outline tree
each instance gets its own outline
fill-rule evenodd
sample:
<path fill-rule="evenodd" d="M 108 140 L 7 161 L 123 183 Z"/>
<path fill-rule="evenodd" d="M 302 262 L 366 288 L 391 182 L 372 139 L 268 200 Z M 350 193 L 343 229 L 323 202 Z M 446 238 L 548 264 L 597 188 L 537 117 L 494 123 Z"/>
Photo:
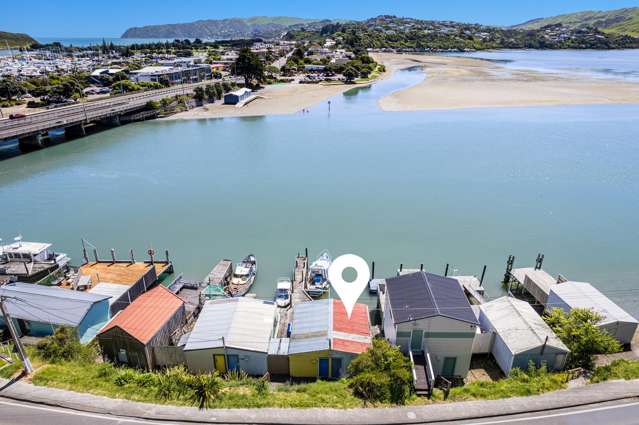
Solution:
<path fill-rule="evenodd" d="M 11 77 L 4 77 L 0 82 L 0 98 L 11 99 L 16 96 L 20 95 L 24 93 L 24 91 L 20 84 L 15 78 Z"/>
<path fill-rule="evenodd" d="M 203 87 L 199 86 L 194 89 L 194 96 L 193 96 L 195 100 L 201 102 L 204 100 L 205 96 L 205 91 Z"/>
<path fill-rule="evenodd" d="M 412 376 L 410 361 L 402 354 L 398 347 L 391 346 L 385 339 L 374 339 L 371 347 L 353 359 L 348 367 L 349 377 L 349 386 L 352 390 L 354 395 L 368 402 L 391 402 L 397 404 L 404 404 L 411 392 Z"/>
<path fill-rule="evenodd" d="M 257 81 L 258 83 L 264 80 L 264 66 L 259 57 L 248 48 L 245 47 L 240 50 L 238 57 L 232 68 L 232 73 L 243 77 L 245 81 L 245 86 L 250 86 L 253 80 Z"/>
<path fill-rule="evenodd" d="M 571 351 L 567 365 L 570 368 L 580 367 L 591 370 L 593 366 L 593 355 L 613 353 L 621 351 L 621 346 L 613 336 L 595 326 L 603 317 L 591 309 L 572 309 L 567 315 L 562 309 L 554 308 L 543 317 L 546 322 L 562 341 Z"/>
<path fill-rule="evenodd" d="M 358 71 L 354 67 L 350 66 L 348 66 L 343 72 L 343 76 L 345 77 L 346 81 L 350 83 L 352 82 L 360 75 Z"/>
<path fill-rule="evenodd" d="M 221 388 L 221 380 L 215 372 L 214 374 L 202 374 L 194 375 L 189 379 L 188 386 L 190 390 L 188 397 L 193 404 L 197 405 L 200 410 L 211 407 L 214 401 L 217 397 Z"/>
<path fill-rule="evenodd" d="M 215 96 L 218 100 L 222 99 L 224 93 L 224 89 L 221 83 L 217 82 L 214 84 L 215 92 Z"/>
<path fill-rule="evenodd" d="M 205 95 L 209 102 L 213 102 L 216 98 L 216 93 L 215 86 L 212 84 L 205 86 Z"/>

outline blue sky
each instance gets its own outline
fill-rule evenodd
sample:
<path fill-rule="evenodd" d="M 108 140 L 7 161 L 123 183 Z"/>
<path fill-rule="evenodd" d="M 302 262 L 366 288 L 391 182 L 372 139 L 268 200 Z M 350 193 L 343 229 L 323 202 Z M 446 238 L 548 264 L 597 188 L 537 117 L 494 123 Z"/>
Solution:
<path fill-rule="evenodd" d="M 390 14 L 429 19 L 442 19 L 500 25 L 514 24 L 538 17 L 584 10 L 603 10 L 639 6 L 639 1 L 607 0 L 538 0 L 534 1 L 500 0 L 322 0 L 315 1 L 281 0 L 248 0 L 238 1 L 216 0 L 184 0 L 167 2 L 160 0 L 111 0 L 104 2 L 69 0 L 2 0 L 3 4 L 0 10 L 0 31 L 23 32 L 36 36 L 83 37 L 118 37 L 127 27 L 154 24 L 185 22 L 201 19 L 212 19 L 261 15 L 280 15 L 316 18 L 333 18 L 362 19 L 383 14 Z"/>

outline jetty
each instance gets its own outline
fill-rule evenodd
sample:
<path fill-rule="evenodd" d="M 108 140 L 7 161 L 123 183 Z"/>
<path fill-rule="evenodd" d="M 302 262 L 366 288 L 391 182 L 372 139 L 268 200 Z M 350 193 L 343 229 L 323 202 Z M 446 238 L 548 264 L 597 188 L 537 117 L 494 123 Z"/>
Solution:
<path fill-rule="evenodd" d="M 292 285 L 291 302 L 288 308 L 280 308 L 278 312 L 279 316 L 278 321 L 278 328 L 276 334 L 276 338 L 287 338 L 288 334 L 288 327 L 292 319 L 293 306 L 297 304 L 312 301 L 311 297 L 307 292 L 305 288 L 305 284 L 308 273 L 308 256 L 297 254 L 295 261 L 295 265 L 293 273 Z"/>

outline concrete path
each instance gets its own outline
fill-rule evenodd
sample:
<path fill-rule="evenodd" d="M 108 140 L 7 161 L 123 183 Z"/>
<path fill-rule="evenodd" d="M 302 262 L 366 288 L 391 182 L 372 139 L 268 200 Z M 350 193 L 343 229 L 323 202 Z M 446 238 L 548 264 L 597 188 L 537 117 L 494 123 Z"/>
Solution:
<path fill-rule="evenodd" d="M 266 424 L 323 424 L 332 425 L 432 423 L 489 418 L 493 420 L 478 423 L 506 423 L 510 421 L 493 421 L 496 417 L 569 408 L 613 401 L 622 401 L 639 397 L 639 381 L 615 381 L 524 398 L 437 404 L 426 406 L 373 409 L 279 409 L 275 408 L 255 409 L 219 409 L 199 411 L 195 408 L 166 406 L 126 401 L 36 386 L 21 382 L 6 386 L 7 380 L 0 380 L 0 397 L 4 398 L 0 404 L 0 411 L 9 403 L 15 403 L 8 400 L 23 401 L 74 410 L 80 412 L 117 417 L 122 423 L 133 422 L 139 419 L 185 423 L 219 423 L 236 424 L 243 423 Z M 636 403 L 628 403 L 632 408 L 637 412 Z M 614 423 L 607 420 L 600 423 Z M 545 417 L 541 414 L 536 417 Z"/>

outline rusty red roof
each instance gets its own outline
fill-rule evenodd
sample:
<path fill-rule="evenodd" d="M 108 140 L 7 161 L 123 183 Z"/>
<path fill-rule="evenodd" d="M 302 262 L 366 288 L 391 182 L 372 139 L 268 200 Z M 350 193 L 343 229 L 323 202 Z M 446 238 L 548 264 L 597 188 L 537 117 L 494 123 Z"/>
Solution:
<path fill-rule="evenodd" d="M 100 331 L 99 335 L 103 334 L 114 327 L 118 327 L 145 345 L 165 325 L 184 304 L 182 300 L 163 286 L 158 286 L 141 295 L 117 315 Z"/>
<path fill-rule="evenodd" d="M 371 335 L 368 306 L 365 304 L 355 304 L 349 319 L 344 304 L 339 300 L 333 299 L 332 336 L 332 349 L 339 351 L 358 354 L 366 350 L 371 344 Z"/>

